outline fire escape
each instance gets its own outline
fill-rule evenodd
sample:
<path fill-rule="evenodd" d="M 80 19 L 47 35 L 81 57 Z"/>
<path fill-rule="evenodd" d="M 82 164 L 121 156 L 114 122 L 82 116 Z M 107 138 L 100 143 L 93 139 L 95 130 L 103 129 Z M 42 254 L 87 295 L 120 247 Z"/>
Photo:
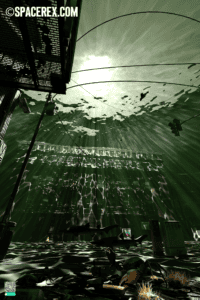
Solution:
<path fill-rule="evenodd" d="M 4 258 L 12 238 L 13 233 L 10 227 L 15 227 L 17 223 L 9 221 L 15 197 L 37 135 L 45 112 L 54 115 L 54 110 L 50 111 L 51 101 L 51 93 L 66 94 L 66 85 L 70 82 L 76 44 L 79 23 L 81 12 L 82 0 L 40 0 L 10 0 L 6 1 L 0 0 L 1 17 L 0 20 L 0 37 L 1 41 L 0 50 L 0 164 L 5 154 L 7 146 L 3 140 L 14 110 L 18 104 L 25 114 L 31 112 L 25 99 L 21 97 L 23 94 L 22 89 L 45 92 L 49 94 L 25 158 L 23 164 L 7 206 L 6 210 L 0 223 L 0 260 Z M 70 7 L 78 10 L 78 16 L 64 17 L 24 17 L 26 16 L 18 17 L 5 15 L 7 7 L 29 7 L 33 6 L 56 7 L 58 13 L 61 7 Z"/>

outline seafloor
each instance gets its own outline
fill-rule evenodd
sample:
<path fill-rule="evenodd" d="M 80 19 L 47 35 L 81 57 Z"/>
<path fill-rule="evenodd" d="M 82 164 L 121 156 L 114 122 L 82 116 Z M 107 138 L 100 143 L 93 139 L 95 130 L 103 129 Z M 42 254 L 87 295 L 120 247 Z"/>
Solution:
<path fill-rule="evenodd" d="M 16 282 L 16 295 L 14 299 L 81 299 L 182 299 L 198 299 L 200 296 L 200 242 L 185 242 L 187 249 L 187 258 L 165 256 L 158 258 L 153 257 L 152 243 L 148 241 L 137 247 L 132 247 L 128 250 L 121 248 L 112 250 L 94 246 L 89 242 L 83 242 L 55 243 L 50 241 L 39 243 L 11 243 L 7 254 L 5 258 L 0 264 L 0 268 L 1 272 L 0 276 L 1 280 L 0 299 L 9 299 L 5 295 L 4 282 Z"/>

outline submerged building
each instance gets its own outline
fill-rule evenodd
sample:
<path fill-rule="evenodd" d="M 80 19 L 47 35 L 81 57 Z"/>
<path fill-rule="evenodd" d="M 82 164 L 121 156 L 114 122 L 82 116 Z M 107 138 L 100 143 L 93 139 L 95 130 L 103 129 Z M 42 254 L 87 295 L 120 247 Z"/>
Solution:
<path fill-rule="evenodd" d="M 173 219 L 173 204 L 170 197 L 166 180 L 164 176 L 163 159 L 162 154 L 136 153 L 130 150 L 126 149 L 105 148 L 73 147 L 36 142 L 32 151 L 26 170 L 28 174 L 34 174 L 26 177 L 26 182 L 30 188 L 18 195 L 23 197 L 23 210 L 25 214 L 48 215 L 49 220 L 53 219 L 54 221 L 49 222 L 49 228 L 54 227 L 55 231 L 66 226 L 67 222 L 68 226 L 84 224 L 90 222 L 91 227 L 95 227 L 99 224 L 103 227 L 115 222 L 124 228 L 129 228 L 132 223 L 138 232 L 141 222 L 147 221 L 151 218 L 169 218 Z M 19 152 L 24 152 L 30 142 L 28 141 L 18 141 Z M 14 211 L 20 213 L 20 208 L 16 207 Z M 152 198 L 152 189 L 156 192 Z M 41 231 L 41 237 L 47 233 Z M 18 159 L 19 163 L 23 157 Z M 88 238 L 83 235 L 83 239 Z"/>

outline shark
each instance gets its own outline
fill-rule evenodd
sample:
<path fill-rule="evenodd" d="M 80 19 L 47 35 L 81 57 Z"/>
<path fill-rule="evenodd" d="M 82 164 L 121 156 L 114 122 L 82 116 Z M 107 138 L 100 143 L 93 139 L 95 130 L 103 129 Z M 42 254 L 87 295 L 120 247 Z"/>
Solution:
<path fill-rule="evenodd" d="M 65 234 L 74 234 L 76 236 L 84 234 L 93 234 L 93 235 L 97 234 L 101 234 L 105 232 L 107 235 L 110 230 L 111 230 L 118 227 L 119 226 L 118 224 L 112 225 L 102 228 L 100 228 L 100 225 L 97 225 L 97 228 L 92 228 L 90 227 L 90 223 L 88 223 L 85 225 L 77 226 L 73 226 L 68 229 L 61 230 L 58 232 Z"/>
<path fill-rule="evenodd" d="M 144 235 L 137 237 L 139 238 L 134 238 L 134 235 L 132 235 L 130 239 L 124 239 L 123 233 L 121 233 L 117 236 L 116 236 L 100 239 L 102 240 L 92 241 L 91 243 L 92 245 L 96 245 L 97 246 L 111 248 L 111 249 L 120 247 L 124 247 L 128 250 L 131 246 L 137 246 L 138 242 L 141 246 L 143 240 L 147 238 L 145 237 L 148 237 L 148 235 Z"/>

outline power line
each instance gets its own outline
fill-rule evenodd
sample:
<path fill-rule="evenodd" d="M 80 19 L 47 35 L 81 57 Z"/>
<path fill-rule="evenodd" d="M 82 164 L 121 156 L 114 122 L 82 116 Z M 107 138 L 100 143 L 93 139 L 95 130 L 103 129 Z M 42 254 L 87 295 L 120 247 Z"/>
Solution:
<path fill-rule="evenodd" d="M 83 89 L 88 93 L 94 97 L 95 97 L 95 96 L 82 87 L 81 88 Z M 73 81 L 78 85 L 79 85 L 77 82 L 71 79 Z"/>
<path fill-rule="evenodd" d="M 134 67 L 155 66 L 161 66 L 178 65 L 199 65 L 200 63 L 168 63 L 166 64 L 152 64 L 136 65 L 131 65 L 121 66 L 105 67 L 99 68 L 89 69 L 74 71 L 71 73 L 75 73 L 88 71 L 97 70 L 106 69 L 117 68 Z"/>
<path fill-rule="evenodd" d="M 200 115 L 199 113 L 198 115 L 196 115 L 182 122 L 181 125 L 186 122 L 193 118 L 194 118 Z M 63 126 L 66 133 L 68 133 L 65 128 L 63 123 L 59 116 L 58 116 Z M 91 95 L 95 98 L 95 96 L 93 95 L 81 86 L 81 88 L 82 88 Z M 83 152 L 83 149 L 75 143 L 78 148 Z M 106 105 L 114 108 L 116 108 L 112 106 L 105 103 L 104 103 Z M 57 95 L 56 93 L 52 99 L 53 101 L 53 98 Z M 172 98 L 173 96 L 168 99 L 168 100 Z M 70 135 L 71 141 L 72 139 Z M 99 102 L 103 103 L 102 101 Z M 72 81 L 74 81 L 76 83 L 73 79 Z M 85 154 L 87 155 L 86 152 Z M 77 86 L 79 86 L 78 84 Z M 97 100 L 99 100 L 98 98 Z M 55 105 L 55 102 L 54 103 Z"/>
<path fill-rule="evenodd" d="M 94 84 L 92 83 L 80 84 L 79 84 L 75 81 L 71 79 L 74 82 L 78 84 L 76 86 L 73 86 L 66 89 L 69 89 L 74 87 L 78 87 L 79 86 L 95 98 L 95 96 L 89 92 L 84 88 L 81 86 L 84 85 L 90 84 Z M 115 107 L 114 107 L 98 99 L 95 100 L 98 100 L 105 105 L 109 106 L 113 108 L 117 108 Z M 199 88 L 199 86 L 195 86 L 185 85 L 183 86 L 195 87 Z M 115 81 L 118 82 L 131 82 L 129 81 Z M 95 83 L 105 83 L 103 82 L 94 82 L 95 85 Z M 176 83 L 164 83 L 166 84 L 174 84 Z M 56 93 L 52 99 L 53 101 L 53 98 L 57 95 Z M 107 81 L 110 82 L 116 82 L 114 81 Z M 141 82 L 147 82 L 145 81 L 138 81 Z M 162 83 L 164 82 L 155 82 L 158 83 Z M 176 84 L 178 85 L 184 85 L 182 84 Z M 173 96 L 168 99 L 168 100 L 172 98 Z M 150 82 L 152 81 L 147 81 Z M 135 82 L 134 80 L 133 82 Z"/>
<path fill-rule="evenodd" d="M 145 11 L 141 12 L 138 12 L 126 14 L 125 15 L 121 15 L 117 17 L 115 17 L 104 22 L 94 27 L 87 32 L 78 39 L 77 39 L 76 43 L 77 42 L 80 40 L 86 35 L 90 32 L 102 25 L 114 20 L 118 19 L 119 18 L 128 16 L 138 14 L 153 13 L 153 14 L 157 13 L 173 15 L 189 19 L 190 20 L 200 23 L 200 21 L 196 19 L 180 14 L 172 13 L 172 12 L 156 11 Z"/>
<path fill-rule="evenodd" d="M 183 84 L 174 83 L 166 82 L 148 81 L 144 81 L 128 80 L 119 80 L 115 81 L 107 81 L 93 82 L 80 84 L 66 88 L 69 89 L 79 86 L 92 84 L 105 83 L 121 82 L 133 82 L 148 83 L 166 84 L 171 85 L 176 85 L 185 86 L 189 87 L 200 88 L 200 86 L 187 85 Z"/>
<path fill-rule="evenodd" d="M 98 100 L 105 105 L 109 106 L 113 108 L 117 108 L 112 106 L 108 104 L 107 104 L 102 101 L 98 99 L 95 100 Z M 95 96 L 93 95 L 81 86 L 81 88 L 82 88 L 91 95 L 95 98 Z M 71 79 L 73 81 L 76 83 L 77 83 L 77 85 L 79 84 L 75 81 Z"/>
<path fill-rule="evenodd" d="M 63 127 L 65 132 L 68 133 L 66 130 L 64 125 L 59 115 L 58 114 L 57 112 L 57 114 L 58 116 L 61 123 L 62 123 Z M 87 156 L 88 156 L 88 154 L 84 152 L 82 148 L 78 145 L 75 143 L 75 144 L 82 152 L 83 153 Z M 185 123 L 185 122 L 190 120 L 191 119 L 196 117 L 200 115 L 200 114 L 197 115 L 192 117 L 182 122 L 181 124 Z M 81 86 L 84 90 L 90 94 L 94 97 L 96 96 L 93 95 Z M 53 98 L 57 95 L 56 93 L 52 99 L 52 103 L 53 102 Z M 70 135 L 69 136 L 72 141 L 73 141 Z M 168 100 L 172 98 L 173 96 L 168 99 Z M 54 100 L 54 103 L 56 106 L 55 102 Z M 105 104 L 109 106 L 111 105 Z M 116 107 L 110 106 L 114 108 Z M 81 85 L 78 85 L 76 86 L 80 86 Z M 73 81 L 75 82 L 76 81 L 72 80 Z M 75 87 L 74 85 L 73 87 Z M 98 98 L 97 100 L 99 100 Z M 100 102 L 102 102 L 101 100 Z"/>
<path fill-rule="evenodd" d="M 181 125 L 186 122 L 200 115 L 200 114 L 198 114 L 186 120 L 179 124 Z"/>
<path fill-rule="evenodd" d="M 197 115 L 192 117 L 182 122 L 181 125 L 186 122 L 193 118 L 194 118 L 200 115 L 200 114 Z M 91 95 L 95 98 L 95 96 L 93 95 L 81 86 L 81 88 L 82 88 Z M 112 106 L 104 103 L 105 105 L 115 108 L 115 107 Z M 63 123 L 62 122 L 65 131 L 66 131 Z M 168 99 L 168 100 L 172 98 L 173 96 Z M 80 147 L 76 144 L 79 148 L 80 150 Z M 53 98 L 56 96 L 55 94 Z M 99 102 L 103 103 L 102 101 Z M 72 81 L 74 81 L 76 83 L 73 79 Z M 76 85 L 79 86 L 79 85 L 80 84 Z M 99 100 L 98 98 L 97 100 Z"/>

